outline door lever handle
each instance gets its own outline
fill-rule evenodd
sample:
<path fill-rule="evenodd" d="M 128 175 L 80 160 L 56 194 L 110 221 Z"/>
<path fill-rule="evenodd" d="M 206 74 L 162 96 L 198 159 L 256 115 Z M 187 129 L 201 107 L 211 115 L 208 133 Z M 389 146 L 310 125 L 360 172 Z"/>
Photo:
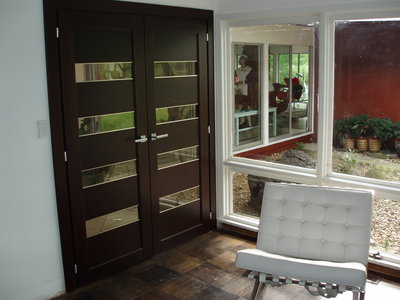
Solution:
<path fill-rule="evenodd" d="M 165 134 L 157 135 L 157 133 L 152 133 L 151 135 L 151 139 L 152 141 L 164 138 L 167 138 L 168 136 L 168 134 Z"/>
<path fill-rule="evenodd" d="M 135 143 L 143 143 L 147 142 L 148 139 L 147 139 L 146 135 L 142 135 L 137 139 L 135 139 Z"/>

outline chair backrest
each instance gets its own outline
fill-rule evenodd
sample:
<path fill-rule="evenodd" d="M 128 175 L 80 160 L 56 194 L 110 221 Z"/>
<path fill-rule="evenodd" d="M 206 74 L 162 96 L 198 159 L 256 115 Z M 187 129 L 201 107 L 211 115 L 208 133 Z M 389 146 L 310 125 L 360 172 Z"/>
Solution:
<path fill-rule="evenodd" d="M 373 195 L 370 191 L 350 189 L 276 183 L 266 183 L 264 191 L 257 245 L 257 248 L 271 253 L 300 258 L 338 262 L 359 262 L 367 265 L 370 240 Z"/>

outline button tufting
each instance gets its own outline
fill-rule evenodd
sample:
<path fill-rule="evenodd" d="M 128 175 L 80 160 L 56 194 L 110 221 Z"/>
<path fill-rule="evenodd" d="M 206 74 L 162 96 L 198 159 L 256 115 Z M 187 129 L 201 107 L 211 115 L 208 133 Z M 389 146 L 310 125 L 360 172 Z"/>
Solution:
<path fill-rule="evenodd" d="M 303 219 L 301 219 L 300 222 L 303 223 L 306 221 Z"/>
<path fill-rule="evenodd" d="M 307 206 L 307 202 L 303 202 L 303 206 Z"/>
<path fill-rule="evenodd" d="M 277 238 L 278 237 L 280 240 L 282 238 L 282 234 L 278 234 Z"/>
<path fill-rule="evenodd" d="M 320 244 L 322 244 L 326 243 L 325 242 L 324 238 L 323 240 L 322 238 L 320 242 L 322 243 Z"/>
<path fill-rule="evenodd" d="M 348 243 L 346 242 L 344 242 L 344 246 L 347 247 L 348 245 Z"/>
<path fill-rule="evenodd" d="M 346 207 L 347 210 L 350 210 L 350 206 L 348 204 Z"/>
<path fill-rule="evenodd" d="M 345 228 L 349 228 L 349 225 L 347 223 L 343 226 L 345 226 Z"/>
<path fill-rule="evenodd" d="M 303 238 L 304 237 L 300 235 L 299 238 L 299 240 L 302 240 Z"/>
<path fill-rule="evenodd" d="M 283 221 L 285 219 L 283 218 L 285 217 L 281 216 L 280 215 L 279 220 Z"/>
<path fill-rule="evenodd" d="M 325 225 L 328 223 L 325 221 L 323 221 L 322 224 Z"/>
<path fill-rule="evenodd" d="M 325 202 L 324 207 L 327 208 L 328 206 L 327 202 L 326 204 Z"/>

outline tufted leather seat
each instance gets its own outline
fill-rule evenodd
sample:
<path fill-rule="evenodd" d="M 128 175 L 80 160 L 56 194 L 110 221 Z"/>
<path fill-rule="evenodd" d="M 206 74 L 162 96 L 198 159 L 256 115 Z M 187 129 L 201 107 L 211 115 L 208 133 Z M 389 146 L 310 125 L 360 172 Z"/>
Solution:
<path fill-rule="evenodd" d="M 355 287 L 363 293 L 366 280 L 366 267 L 368 260 L 372 207 L 372 192 L 359 190 L 276 183 L 267 183 L 265 187 L 256 249 L 247 249 L 237 252 L 236 265 L 241 268 L 262 273 L 276 275 L 308 281 L 335 284 L 343 287 Z"/>

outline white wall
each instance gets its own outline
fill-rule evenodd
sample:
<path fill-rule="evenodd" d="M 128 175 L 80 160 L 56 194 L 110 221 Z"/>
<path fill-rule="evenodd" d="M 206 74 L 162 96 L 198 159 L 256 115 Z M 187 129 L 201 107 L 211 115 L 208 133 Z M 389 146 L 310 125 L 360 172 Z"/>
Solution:
<path fill-rule="evenodd" d="M 0 168 L 1 172 L 0 189 L 0 299 L 14 300 L 37 299 L 44 299 L 64 289 L 64 285 L 56 208 L 51 149 L 51 142 L 49 137 L 38 139 L 37 121 L 49 119 L 47 99 L 42 7 L 42 0 L 1 0 L 0 5 L 0 127 L 1 134 L 0 151 Z"/>

